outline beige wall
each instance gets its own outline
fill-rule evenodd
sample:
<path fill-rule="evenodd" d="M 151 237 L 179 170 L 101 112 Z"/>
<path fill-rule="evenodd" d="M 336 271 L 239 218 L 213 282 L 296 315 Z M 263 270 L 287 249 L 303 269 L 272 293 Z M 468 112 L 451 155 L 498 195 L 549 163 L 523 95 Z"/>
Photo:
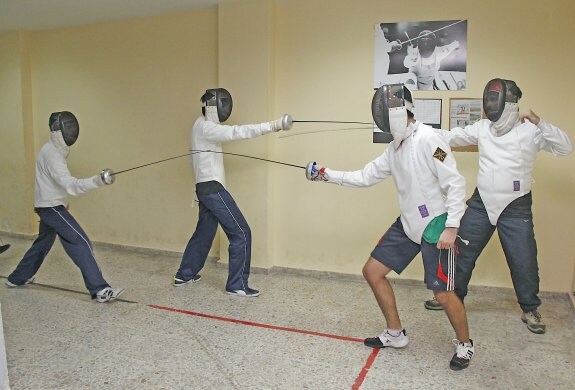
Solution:
<path fill-rule="evenodd" d="M 31 115 L 31 97 L 29 55 L 27 34 L 19 33 L 0 34 L 0 152 L 0 202 L 1 206 L 0 230 L 9 231 L 23 231 L 28 232 L 32 227 L 31 205 L 33 201 L 33 183 L 34 173 L 33 169 L 35 153 L 33 147 Z"/>
<path fill-rule="evenodd" d="M 418 91 L 415 98 L 443 98 L 443 123 L 447 125 L 449 97 L 480 97 L 486 81 L 494 76 L 515 79 L 525 93 L 520 107 L 532 110 L 575 136 L 568 124 L 574 84 L 569 72 L 574 56 L 565 38 L 575 35 L 570 18 L 575 8 L 569 0 L 553 0 L 526 6 L 522 0 L 442 1 L 440 7 L 430 1 L 416 0 L 404 7 L 386 0 L 249 0 L 243 0 L 218 7 L 171 15 L 27 34 L 0 34 L 0 106 L 2 143 L 9 142 L 12 148 L 1 156 L 0 231 L 34 234 L 30 210 L 32 177 L 22 166 L 33 166 L 34 155 L 47 138 L 46 120 L 51 111 L 67 109 L 78 115 L 82 133 L 69 159 L 72 172 L 79 177 L 93 175 L 106 166 L 117 171 L 188 152 L 188 130 L 200 111 L 198 100 L 204 89 L 217 85 L 229 88 L 235 100 L 230 124 L 270 120 L 286 112 L 301 120 L 369 121 L 373 79 L 373 25 L 379 22 L 468 19 L 468 91 Z M 251 225 L 254 237 L 252 265 L 266 267 L 277 266 L 358 274 L 375 243 L 399 213 L 392 179 L 368 189 L 352 189 L 306 182 L 301 169 L 228 156 L 225 161 L 229 188 Z M 182 251 L 197 221 L 197 209 L 191 209 L 194 184 L 187 157 L 119 175 L 115 184 L 71 200 L 73 212 L 93 240 L 135 246 Z M 569 239 L 575 228 L 575 157 L 556 158 L 541 152 L 535 173 L 534 208 L 543 291 L 569 291 L 573 285 L 575 243 Z M 295 124 L 291 131 L 227 145 L 225 150 L 301 165 L 313 159 L 335 169 L 356 170 L 381 153 L 386 146 L 371 144 L 371 132 L 337 126 Z M 509 287 L 512 283 L 496 236 L 483 253 L 471 283 Z M 477 153 L 457 153 L 460 170 L 468 180 L 468 194 L 473 190 L 477 168 Z M 400 277 L 421 280 L 422 266 L 417 260 Z M 225 259 L 227 241 L 213 249 Z M 9 190 L 5 183 L 13 183 L 19 187 Z"/>
<path fill-rule="evenodd" d="M 81 128 L 79 141 L 73 146 L 68 161 L 72 173 L 79 177 L 95 175 L 104 167 L 119 171 L 155 161 L 188 153 L 189 130 L 194 118 L 201 113 L 199 101 L 202 91 L 217 82 L 217 14 L 215 8 L 202 11 L 116 23 L 99 24 L 76 28 L 35 33 L 32 39 L 32 55 L 35 132 L 38 149 L 48 137 L 47 118 L 52 111 L 69 110 L 77 115 Z M 93 240 L 135 246 L 182 251 L 197 221 L 197 209 L 192 208 L 194 183 L 187 156 L 177 159 L 119 175 L 115 184 L 71 199 L 71 209 Z"/>

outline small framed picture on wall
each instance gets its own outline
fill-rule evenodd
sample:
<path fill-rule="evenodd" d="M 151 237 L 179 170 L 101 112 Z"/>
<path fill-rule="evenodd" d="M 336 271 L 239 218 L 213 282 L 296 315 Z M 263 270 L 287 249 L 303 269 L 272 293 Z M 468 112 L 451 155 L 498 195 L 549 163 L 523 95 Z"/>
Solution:
<path fill-rule="evenodd" d="M 464 127 L 474 123 L 482 118 L 482 99 L 478 98 L 450 98 L 450 104 L 449 119 L 450 117 L 449 129 L 457 127 Z"/>

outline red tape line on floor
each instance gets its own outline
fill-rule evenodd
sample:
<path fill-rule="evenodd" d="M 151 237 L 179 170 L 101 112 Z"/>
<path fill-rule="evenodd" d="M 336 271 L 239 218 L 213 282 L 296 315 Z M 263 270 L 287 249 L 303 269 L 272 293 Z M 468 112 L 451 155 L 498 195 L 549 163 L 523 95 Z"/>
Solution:
<path fill-rule="evenodd" d="M 376 358 L 380 350 L 376 348 L 375 350 L 374 348 L 368 359 L 357 378 L 353 386 L 352 385 L 352 390 L 359 390 L 368 373 L 368 372 Z"/>
<path fill-rule="evenodd" d="M 228 322 L 264 328 L 268 329 L 279 330 L 310 335 L 318 336 L 347 341 L 359 342 L 363 343 L 362 339 L 336 335 L 318 332 L 302 330 L 293 328 L 272 325 L 236 319 L 211 315 L 202 313 L 165 307 L 154 305 L 147 305 L 147 306 L 158 309 L 190 315 L 205 318 L 213 319 Z"/>
<path fill-rule="evenodd" d="M 285 331 L 303 334 L 323 337 L 346 341 L 359 342 L 363 343 L 362 339 L 311 331 L 260 323 L 218 316 L 185 310 L 177 309 L 155 305 L 146 305 L 149 307 L 161 310 L 205 318 L 257 327 L 268 329 Z M 359 390 L 379 352 L 379 349 L 373 349 L 369 357 L 355 381 L 352 390 Z"/>

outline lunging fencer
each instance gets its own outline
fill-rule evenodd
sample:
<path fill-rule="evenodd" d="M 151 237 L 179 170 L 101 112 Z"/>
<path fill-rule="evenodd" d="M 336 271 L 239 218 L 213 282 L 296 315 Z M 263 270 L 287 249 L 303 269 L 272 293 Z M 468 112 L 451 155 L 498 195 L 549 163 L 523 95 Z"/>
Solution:
<path fill-rule="evenodd" d="M 232 112 L 233 102 L 230 94 L 225 88 L 207 89 L 201 98 L 202 114 L 195 122 L 191 131 L 192 164 L 196 183 L 196 195 L 199 202 L 199 214 L 196 228 L 185 249 L 179 269 L 173 279 L 173 286 L 182 286 L 189 283 L 198 282 L 201 278 L 199 273 L 204 266 L 219 224 L 229 240 L 229 264 L 228 277 L 225 290 L 227 294 L 248 297 L 256 297 L 261 293 L 247 284 L 250 273 L 252 235 L 248 223 L 231 195 L 225 188 L 225 176 L 223 160 L 222 143 L 230 141 L 249 139 L 280 130 L 289 130 L 292 125 L 292 118 L 287 114 L 276 120 L 257 124 L 235 125 L 231 126 L 220 124 L 227 120 Z"/>
<path fill-rule="evenodd" d="M 413 98 L 408 88 L 401 84 L 384 85 L 377 90 L 372 100 L 372 113 L 378 127 L 392 137 L 392 142 L 381 155 L 357 171 L 338 171 L 326 168 L 314 162 L 308 163 L 306 173 L 307 180 L 328 182 L 351 187 L 368 187 L 392 176 L 397 189 L 400 209 L 400 215 L 376 245 L 363 268 L 363 274 L 371 288 L 387 324 L 387 328 L 377 337 L 364 339 L 364 345 L 374 348 L 403 348 L 410 342 L 400 320 L 393 290 L 387 276 L 392 271 L 400 274 L 418 253 L 422 252 L 426 284 L 445 310 L 456 335 L 456 351 L 450 362 L 450 368 L 456 371 L 467 368 L 474 353 L 474 345 L 470 338 L 465 308 L 453 291 L 456 253 L 455 244 L 460 220 L 464 212 L 465 180 L 457 169 L 456 162 L 448 144 L 430 127 L 416 120 L 413 113 Z"/>
<path fill-rule="evenodd" d="M 546 326 L 538 310 L 541 303 L 539 296 L 539 278 L 536 242 L 534 232 L 532 208 L 532 193 L 533 171 L 537 153 L 544 150 L 556 156 L 568 155 L 574 150 L 569 136 L 558 128 L 542 119 L 531 110 L 525 114 L 520 114 L 518 103 L 523 93 L 514 81 L 497 78 L 488 82 L 484 90 L 483 109 L 487 118 L 463 128 L 459 127 L 441 132 L 451 146 L 477 145 L 479 153 L 479 170 L 477 178 L 477 187 L 467 203 L 467 208 L 461 222 L 460 237 L 469 243 L 460 247 L 455 284 L 455 293 L 463 301 L 468 292 L 468 286 L 476 261 L 497 228 L 500 241 L 510 272 L 518 303 L 522 311 L 521 319 L 532 333 L 542 334 L 546 332 Z M 425 307 L 431 310 L 443 308 L 438 302 L 432 299 L 425 302 Z"/>
<path fill-rule="evenodd" d="M 41 149 L 36 160 L 36 169 L 34 203 L 34 210 L 40 219 L 38 236 L 15 269 L 9 276 L 5 284 L 9 287 L 16 287 L 31 283 L 58 236 L 65 251 L 81 271 L 85 285 L 93 299 L 101 303 L 108 302 L 116 299 L 124 292 L 123 288 L 113 289 L 105 280 L 95 258 L 92 245 L 87 235 L 68 210 L 67 195 L 77 196 L 99 187 L 113 182 L 113 177 L 106 174 L 107 170 L 103 170 L 99 175 L 82 179 L 75 178 L 70 174 L 66 160 L 69 154 L 70 148 L 76 141 L 79 135 L 79 125 L 77 119 L 70 111 L 52 113 L 49 119 L 50 139 Z"/>

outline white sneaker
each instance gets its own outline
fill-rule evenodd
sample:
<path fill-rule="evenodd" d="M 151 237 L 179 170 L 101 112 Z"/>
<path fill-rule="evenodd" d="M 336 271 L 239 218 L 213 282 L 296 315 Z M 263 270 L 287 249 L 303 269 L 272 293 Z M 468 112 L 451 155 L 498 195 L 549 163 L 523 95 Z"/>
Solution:
<path fill-rule="evenodd" d="M 29 278 L 24 284 L 15 284 L 11 282 L 7 279 L 5 282 L 5 284 L 6 286 L 11 288 L 18 287 L 28 284 L 33 284 L 35 279 L 34 275 L 33 277 Z"/>
<path fill-rule="evenodd" d="M 103 303 L 114 300 L 120 296 L 126 290 L 123 288 L 112 289 L 111 287 L 107 287 L 97 292 L 96 298 L 97 302 L 102 303 Z"/>
<path fill-rule="evenodd" d="M 400 332 L 399 336 L 392 336 L 387 329 L 379 336 L 372 338 L 366 338 L 364 341 L 364 345 L 373 348 L 382 348 L 387 347 L 398 348 L 402 348 L 406 346 L 409 342 L 405 329 Z"/>

